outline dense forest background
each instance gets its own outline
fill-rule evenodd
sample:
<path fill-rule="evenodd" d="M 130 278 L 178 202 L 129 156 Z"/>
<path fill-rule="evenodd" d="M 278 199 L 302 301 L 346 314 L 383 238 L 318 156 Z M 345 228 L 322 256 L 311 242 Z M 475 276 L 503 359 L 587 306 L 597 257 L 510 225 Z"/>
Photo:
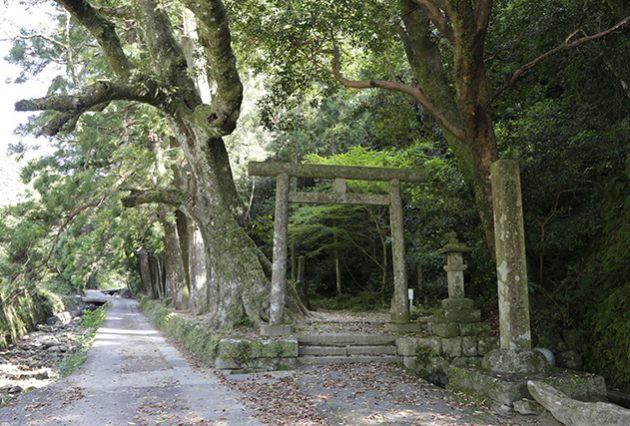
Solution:
<path fill-rule="evenodd" d="M 443 258 L 438 252 L 448 231 L 455 231 L 472 250 L 467 260 L 467 290 L 489 320 L 497 317 L 496 280 L 475 174 L 453 135 L 422 101 L 399 90 L 348 88 L 336 67 L 357 80 L 377 78 L 414 88 L 422 80 L 422 70 L 401 40 L 413 34 L 404 30 L 425 2 L 336 2 L 325 0 L 225 2 L 236 66 L 226 65 L 224 75 L 236 70 L 245 89 L 231 122 L 211 123 L 210 138 L 225 144 L 239 199 L 234 202 L 238 225 L 262 252 L 242 260 L 261 267 L 259 275 L 245 277 L 257 297 L 264 294 L 264 258 L 271 258 L 275 181 L 249 178 L 245 165 L 251 159 L 426 169 L 432 177 L 427 184 L 403 186 L 405 228 L 410 284 L 419 286 L 416 302 L 425 313 L 447 293 Z M 484 70 L 493 106 L 484 109 L 496 140 L 497 157 L 518 160 L 521 165 L 534 343 L 553 349 L 562 330 L 578 330 L 582 335 L 585 369 L 604 375 L 609 384 L 630 389 L 630 50 L 627 1 L 597 1 L 495 0 L 478 66 Z M 188 151 L 197 145 L 181 140 L 171 123 L 183 113 L 151 102 L 118 98 L 95 104 L 61 120 L 47 103 L 17 134 L 43 134 L 55 152 L 30 162 L 20 173 L 33 194 L 26 200 L 0 210 L 0 346 L 16 338 L 48 311 L 60 308 L 64 296 L 91 286 L 125 286 L 200 312 L 223 292 L 200 299 L 185 268 L 178 271 L 172 264 L 172 233 L 179 229 L 180 239 L 187 219 L 196 218 L 195 207 L 174 196 L 189 193 L 199 185 Z M 290 231 L 292 257 L 306 256 L 306 288 L 313 308 L 388 309 L 392 288 L 388 212 L 378 207 L 292 205 Z M 117 69 L 81 16 L 60 9 L 51 33 L 20 32 L 7 59 L 23 68 L 15 83 L 23 84 L 46 68 L 57 70 L 46 97 L 61 97 L 125 75 L 125 68 Z M 176 79 L 162 70 L 172 62 L 155 62 L 160 49 L 144 40 L 151 29 L 128 15 L 134 7 L 114 0 L 91 2 L 113 24 L 129 61 L 166 79 Z M 458 47 L 433 21 L 425 35 L 442 59 L 446 88 L 462 93 Z M 174 38 L 191 41 L 188 2 L 156 2 L 158 12 L 170 17 Z M 203 21 L 197 22 L 202 48 L 185 51 L 192 80 L 199 82 L 204 66 L 191 65 L 213 55 Z M 208 76 L 214 99 L 234 101 L 216 75 Z M 326 190 L 331 183 L 304 179 L 293 184 L 305 191 Z M 386 192 L 385 186 L 351 181 L 351 192 Z M 255 323 L 265 310 L 254 314 L 246 299 L 240 312 L 243 324 Z M 153 289 L 142 281 L 143 258 L 152 275 L 166 277 Z M 206 247 L 209 271 L 224 271 L 217 254 Z M 449 100 L 434 102 L 453 118 L 464 110 L 450 113 Z M 10 155 L 20 156 L 29 148 L 15 142 Z M 193 256 L 184 249 L 179 255 L 187 260 Z M 238 250 L 249 250 L 249 241 Z"/>

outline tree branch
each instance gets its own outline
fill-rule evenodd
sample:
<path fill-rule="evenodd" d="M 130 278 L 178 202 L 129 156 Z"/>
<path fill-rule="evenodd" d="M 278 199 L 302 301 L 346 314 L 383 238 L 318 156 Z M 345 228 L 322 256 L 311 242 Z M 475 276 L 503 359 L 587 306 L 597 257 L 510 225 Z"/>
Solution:
<path fill-rule="evenodd" d="M 401 83 L 382 80 L 362 80 L 358 81 L 346 79 L 341 73 L 340 66 L 340 53 L 337 44 L 333 40 L 333 73 L 338 82 L 346 87 L 360 89 L 366 89 L 377 88 L 405 93 L 410 95 L 424 107 L 436 120 L 444 129 L 458 139 L 463 140 L 465 136 L 463 131 L 448 120 L 440 110 L 434 105 L 428 99 L 420 88 Z"/>
<path fill-rule="evenodd" d="M 490 104 L 506 90 L 522 77 L 530 70 L 538 65 L 548 58 L 557 54 L 563 51 L 572 49 L 580 46 L 586 43 L 597 40 L 613 33 L 621 29 L 630 23 L 630 16 L 628 16 L 616 24 L 605 30 L 595 34 L 570 41 L 571 37 L 577 32 L 572 33 L 562 44 L 544 53 L 516 70 L 512 75 L 493 95 L 488 102 L 488 106 Z"/>
<path fill-rule="evenodd" d="M 110 7 L 95 5 L 93 7 L 95 11 L 102 15 L 126 19 L 128 18 L 130 19 L 134 16 L 129 10 L 123 7 Z"/>
<path fill-rule="evenodd" d="M 477 31 L 481 31 L 485 32 L 488 26 L 490 18 L 492 11 L 492 7 L 493 3 L 492 0 L 478 0 L 476 6 L 475 11 L 475 15 Z"/>
<path fill-rule="evenodd" d="M 10 37 L 6 38 L 1 38 L 0 41 L 11 41 L 16 39 L 21 40 L 31 40 L 36 38 L 44 40 L 61 48 L 64 49 L 66 48 L 66 45 L 51 38 L 42 34 L 36 33 L 37 34 L 25 35 L 14 35 Z"/>
<path fill-rule="evenodd" d="M 243 89 L 238 72 L 235 58 L 231 44 L 231 35 L 227 16 L 222 0 L 184 0 L 184 4 L 193 12 L 197 21 L 199 40 L 204 49 L 209 68 L 208 77 L 216 82 L 217 91 L 212 101 L 212 107 L 210 115 L 206 118 L 211 126 L 222 130 L 224 134 L 231 133 L 234 129 L 239 116 L 243 95 Z"/>
<path fill-rule="evenodd" d="M 64 221 L 56 232 L 52 242 L 51 247 L 44 262 L 44 266 L 48 267 L 48 263 L 54 251 L 56 245 L 61 234 L 78 215 L 84 211 L 90 208 L 97 208 L 106 200 L 106 194 L 99 199 L 93 200 L 87 203 L 77 207 L 71 212 L 67 215 Z"/>
<path fill-rule="evenodd" d="M 426 15 L 439 31 L 451 44 L 454 43 L 454 32 L 446 15 L 441 8 L 434 1 L 428 0 L 411 0 L 422 8 Z"/>
<path fill-rule="evenodd" d="M 75 121 L 86 111 L 103 109 L 110 102 L 114 100 L 125 100 L 142 102 L 159 107 L 166 99 L 164 92 L 155 81 L 146 78 L 143 83 L 130 84 L 102 81 L 93 84 L 85 88 L 81 93 L 74 95 L 63 95 L 21 100 L 15 104 L 15 111 L 38 111 L 53 110 L 61 113 L 52 118 L 43 130 L 43 134 L 54 135 L 70 122 Z"/>
<path fill-rule="evenodd" d="M 128 207 L 134 207 L 145 204 L 158 203 L 169 205 L 175 207 L 181 206 L 185 201 L 185 194 L 174 190 L 142 190 L 130 189 L 130 195 L 126 197 L 122 200 L 123 206 Z"/>
<path fill-rule="evenodd" d="M 97 10 L 86 0 L 54 0 L 59 4 L 69 11 L 75 19 L 88 30 L 97 41 L 105 56 L 110 66 L 117 76 L 124 80 L 128 80 L 134 67 L 125 54 L 115 30 L 114 24 L 109 21 L 99 14 Z"/>

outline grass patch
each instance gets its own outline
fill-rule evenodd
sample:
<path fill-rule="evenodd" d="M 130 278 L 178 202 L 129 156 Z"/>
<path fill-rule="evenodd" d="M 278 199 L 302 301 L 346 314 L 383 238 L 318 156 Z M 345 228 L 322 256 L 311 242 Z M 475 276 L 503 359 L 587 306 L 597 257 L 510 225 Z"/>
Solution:
<path fill-rule="evenodd" d="M 14 398 L 14 396 L 6 394 L 0 394 L 0 407 L 7 404 L 13 400 Z"/>
<path fill-rule="evenodd" d="M 80 326 L 84 329 L 89 330 L 80 339 L 76 348 L 61 361 L 57 366 L 59 371 L 60 377 L 66 377 L 72 373 L 77 368 L 84 363 L 87 357 L 87 353 L 93 342 L 97 331 L 105 320 L 107 305 L 91 311 L 85 311 L 82 316 Z"/>

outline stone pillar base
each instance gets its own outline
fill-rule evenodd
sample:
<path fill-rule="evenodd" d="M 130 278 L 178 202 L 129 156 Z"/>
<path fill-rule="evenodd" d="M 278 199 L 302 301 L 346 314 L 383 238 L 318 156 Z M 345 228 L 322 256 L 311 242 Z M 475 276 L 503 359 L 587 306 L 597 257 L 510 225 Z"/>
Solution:
<path fill-rule="evenodd" d="M 264 324 L 260 326 L 260 332 L 261 336 L 275 337 L 279 336 L 283 336 L 292 334 L 293 330 L 291 325 L 286 324 L 274 325 Z"/>
<path fill-rule="evenodd" d="M 482 362 L 483 368 L 492 372 L 502 374 L 519 374 L 542 373 L 549 371 L 551 367 L 543 354 L 537 351 L 520 351 L 499 349 L 495 349 L 486 354 Z"/>

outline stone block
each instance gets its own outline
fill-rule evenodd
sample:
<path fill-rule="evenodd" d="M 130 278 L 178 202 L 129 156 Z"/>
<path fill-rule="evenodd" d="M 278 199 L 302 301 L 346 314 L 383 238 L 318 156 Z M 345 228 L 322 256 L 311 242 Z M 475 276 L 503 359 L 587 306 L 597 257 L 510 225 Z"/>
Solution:
<path fill-rule="evenodd" d="M 430 366 L 432 371 L 437 372 L 443 372 L 445 375 L 450 365 L 448 361 L 442 357 L 431 357 L 430 360 Z"/>
<path fill-rule="evenodd" d="M 231 359 L 227 359 L 217 358 L 214 362 L 214 367 L 218 369 L 235 369 L 240 368 L 240 365 L 235 361 Z"/>
<path fill-rule="evenodd" d="M 299 355 L 329 356 L 346 356 L 347 354 L 346 346 L 300 346 L 299 349 Z"/>
<path fill-rule="evenodd" d="M 462 338 L 458 337 L 452 338 L 442 338 L 442 352 L 445 356 L 453 358 L 454 357 L 460 357 L 462 354 Z"/>
<path fill-rule="evenodd" d="M 456 322 L 460 323 L 464 322 L 468 322 L 472 323 L 481 321 L 481 314 L 480 310 L 472 309 L 444 309 L 444 317 L 446 321 L 451 322 Z"/>
<path fill-rule="evenodd" d="M 489 398 L 498 403 L 509 405 L 516 401 L 528 397 L 526 382 L 522 378 L 509 375 L 498 375 L 488 371 L 477 368 L 471 368 L 452 366 L 448 369 L 449 388 L 475 394 L 483 398 Z"/>
<path fill-rule="evenodd" d="M 412 332 L 418 332 L 422 331 L 422 326 L 418 323 L 398 323 L 393 322 L 385 324 L 385 329 L 395 332 L 399 333 Z"/>
<path fill-rule="evenodd" d="M 482 398 L 489 398 L 496 402 L 509 405 L 516 401 L 530 397 L 527 387 L 527 380 L 533 380 L 550 385 L 574 399 L 593 401 L 606 401 L 606 389 L 603 377 L 581 372 L 572 372 L 567 370 L 555 369 L 548 373 L 533 373 L 523 374 L 495 373 L 484 369 L 471 367 L 460 367 L 452 364 L 448 370 L 449 386 L 453 388 L 477 394 Z"/>
<path fill-rule="evenodd" d="M 427 348 L 437 355 L 441 353 L 441 342 L 439 338 L 433 336 L 431 337 L 400 337 L 396 339 L 396 345 L 399 355 L 408 356 L 415 356 L 418 347 Z"/>
<path fill-rule="evenodd" d="M 598 401 L 607 401 L 607 391 L 605 381 L 603 377 L 595 374 L 582 372 L 571 370 L 556 368 L 547 376 L 540 380 L 572 398 L 577 400 L 589 402 Z"/>
<path fill-rule="evenodd" d="M 448 298 L 441 301 L 442 308 L 445 310 L 474 310 L 474 302 L 472 299 L 464 298 Z"/>
<path fill-rule="evenodd" d="M 397 348 L 392 345 L 377 345 L 373 346 L 365 345 L 359 346 L 348 346 L 345 348 L 346 354 L 350 356 L 355 355 L 397 355 Z"/>
<path fill-rule="evenodd" d="M 445 322 L 444 311 L 443 309 L 439 309 L 431 316 L 429 321 L 432 322 Z"/>
<path fill-rule="evenodd" d="M 478 354 L 477 349 L 478 338 L 475 336 L 466 336 L 461 338 L 462 340 L 462 354 L 465 356 L 475 356 Z"/>
<path fill-rule="evenodd" d="M 489 324 L 481 322 L 475 322 L 471 323 L 459 323 L 460 336 L 485 336 L 490 335 L 491 331 Z"/>
<path fill-rule="evenodd" d="M 525 415 L 538 415 L 543 413 L 545 409 L 540 404 L 535 401 L 528 399 L 523 399 L 514 402 L 513 407 L 514 411 L 520 414 Z"/>
<path fill-rule="evenodd" d="M 484 337 L 478 337 L 478 344 L 477 349 L 479 355 L 484 355 L 488 353 L 493 350 L 498 348 L 498 338 L 494 336 L 486 336 Z"/>
<path fill-rule="evenodd" d="M 278 339 L 266 340 L 253 343 L 252 348 L 252 357 L 257 358 L 273 358 L 298 357 L 298 342 L 296 338 L 276 338 Z"/>
<path fill-rule="evenodd" d="M 416 372 L 416 371 L 418 367 L 418 361 L 416 357 L 409 356 L 405 356 L 404 358 L 403 356 L 403 365 L 408 369 L 414 372 Z"/>
<path fill-rule="evenodd" d="M 391 335 L 358 334 L 327 333 L 323 334 L 301 335 L 297 337 L 300 344 L 309 345 L 338 346 L 357 345 L 389 345 L 395 343 L 396 337 Z"/>
<path fill-rule="evenodd" d="M 457 357 L 451 360 L 451 364 L 452 366 L 461 367 L 475 367 L 479 366 L 481 362 L 481 358 L 480 357 L 468 356 L 460 356 L 462 357 Z"/>
<path fill-rule="evenodd" d="M 276 325 L 264 324 L 260 326 L 260 334 L 263 336 L 273 337 L 280 336 L 290 335 L 293 331 L 291 325 L 284 324 Z"/>
<path fill-rule="evenodd" d="M 438 336 L 443 337 L 455 337 L 459 335 L 459 328 L 457 323 L 441 322 L 435 322 L 431 324 L 431 329 L 432 333 Z"/>
<path fill-rule="evenodd" d="M 482 366 L 486 369 L 497 373 L 512 374 L 521 374 L 540 373 L 547 372 L 550 368 L 546 358 L 543 354 L 538 351 L 523 351 L 495 349 L 484 356 Z"/>
<path fill-rule="evenodd" d="M 527 384 L 530 393 L 539 403 L 552 413 L 553 416 L 563 424 L 568 426 L 589 425 L 612 426 L 625 426 L 630 424 L 630 410 L 624 408 L 613 404 L 601 402 L 583 402 L 570 398 L 562 392 L 545 383 L 530 380 Z"/>
<path fill-rule="evenodd" d="M 280 369 L 292 369 L 296 367 L 298 363 L 297 358 L 293 357 L 288 357 L 286 358 L 257 358 L 251 361 L 248 367 L 255 370 L 259 370 L 270 371 Z"/>
<path fill-rule="evenodd" d="M 446 371 L 449 366 L 449 362 L 441 357 L 432 357 L 421 359 L 416 358 L 418 357 L 404 357 L 403 362 L 404 366 L 415 374 L 432 383 L 444 386 L 447 382 Z"/>

